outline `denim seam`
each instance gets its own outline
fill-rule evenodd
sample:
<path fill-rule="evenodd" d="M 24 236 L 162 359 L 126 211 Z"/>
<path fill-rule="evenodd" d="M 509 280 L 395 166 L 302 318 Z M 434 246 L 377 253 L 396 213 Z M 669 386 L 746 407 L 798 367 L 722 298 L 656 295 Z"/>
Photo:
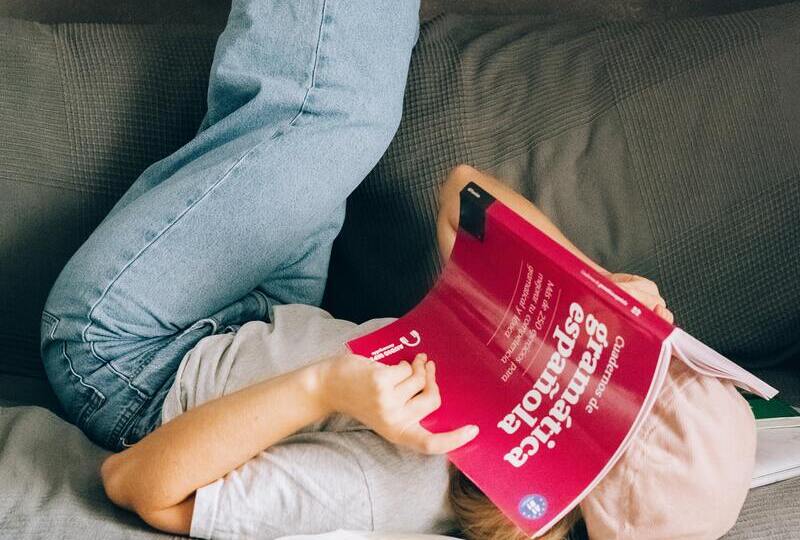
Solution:
<path fill-rule="evenodd" d="M 93 397 L 91 400 L 76 417 L 76 422 L 80 425 L 84 424 L 99 408 L 105 402 L 106 397 L 99 389 L 85 381 L 83 376 L 77 373 L 74 368 L 72 360 L 67 351 L 67 341 L 62 341 L 62 354 L 67 363 L 68 370 L 78 381 L 80 385 L 90 390 Z"/>
<path fill-rule="evenodd" d="M 212 327 L 211 335 L 216 334 L 221 323 L 221 321 L 219 321 L 213 317 L 207 317 L 198 320 L 187 328 L 177 335 L 176 340 L 183 338 L 185 334 L 203 327 L 206 323 L 210 323 Z"/>
<path fill-rule="evenodd" d="M 149 363 L 145 362 L 141 362 L 131 373 L 125 374 L 119 373 L 119 377 L 125 376 L 130 382 L 129 386 L 134 390 L 138 389 L 141 390 L 140 394 L 144 394 L 146 398 L 149 397 L 149 393 L 145 390 L 140 388 L 132 383 L 134 382 Z M 138 357 L 154 354 L 162 347 L 161 343 L 155 343 L 141 350 L 137 356 Z M 109 364 L 109 369 L 113 369 L 113 365 Z"/>
<path fill-rule="evenodd" d="M 42 313 L 42 318 L 49 323 L 49 329 L 48 336 L 50 339 L 54 339 L 54 335 L 58 325 L 60 321 L 56 316 L 52 314 L 45 310 Z"/>
<path fill-rule="evenodd" d="M 255 288 L 252 292 L 256 295 L 256 300 L 258 301 L 260 309 L 263 313 L 262 318 L 265 318 L 269 316 L 269 309 L 270 301 L 265 293 L 262 292 Z"/>
<path fill-rule="evenodd" d="M 116 282 L 129 267 L 151 246 L 157 241 L 174 225 L 219 185 L 228 178 L 231 174 L 247 157 L 273 139 L 281 135 L 281 130 L 277 129 L 273 136 L 258 143 L 243 154 L 239 158 L 226 172 L 189 206 L 184 210 L 149 242 L 127 263 L 122 267 L 114 278 L 108 285 L 90 310 L 88 316 L 89 322 L 82 331 L 82 339 L 87 342 L 86 334 L 94 323 L 92 319 L 94 311 L 106 296 Z M 311 80 L 297 113 L 288 124 L 288 127 L 294 126 L 298 118 L 305 112 L 305 108 L 310 92 L 314 88 L 324 25 L 327 9 L 327 0 L 323 0 L 317 42 L 312 65 Z M 103 363 L 110 364 L 110 362 L 99 355 L 92 342 L 90 348 L 94 356 Z M 128 383 L 127 378 L 122 376 Z"/>
<path fill-rule="evenodd" d="M 136 409 L 131 411 L 128 415 L 121 417 L 115 425 L 110 438 L 109 442 L 113 444 L 117 442 L 124 448 L 128 448 L 137 443 L 131 444 L 127 442 L 128 434 L 136 427 L 137 421 L 142 420 L 139 416 L 146 404 L 146 402 L 142 402 Z"/>
<path fill-rule="evenodd" d="M 135 425 L 133 422 L 148 402 L 148 398 L 143 398 L 137 407 L 125 407 L 119 418 L 115 424 L 107 442 L 109 445 L 113 445 L 116 449 L 116 442 L 124 443 L 128 431 Z"/>
<path fill-rule="evenodd" d="M 299 109 L 293 119 L 289 122 L 288 126 L 294 126 L 299 118 L 304 114 L 306 105 L 308 101 L 310 94 L 316 83 L 316 76 L 319 60 L 327 9 L 327 0 L 323 0 L 322 8 L 321 10 L 317 41 L 314 54 L 312 70 L 311 71 L 311 79 Z"/>
<path fill-rule="evenodd" d="M 242 154 L 219 179 L 207 188 L 205 192 L 188 206 L 173 220 L 165 227 L 149 242 L 127 263 L 123 266 L 92 307 L 88 315 L 89 322 L 84 328 L 82 335 L 83 342 L 88 342 L 86 334 L 91 327 L 95 322 L 92 318 L 94 312 L 99 305 L 109 292 L 113 286 L 126 270 L 138 260 L 144 252 L 160 239 L 163 235 L 184 217 L 187 213 L 193 209 L 203 200 L 216 188 L 230 176 L 246 158 L 272 139 L 264 139 Z M 92 353 L 101 361 L 105 363 L 109 362 L 98 354 L 92 344 Z"/>
<path fill-rule="evenodd" d="M 104 366 L 108 368 L 112 373 L 125 382 L 127 386 L 133 390 L 139 395 L 144 398 L 148 397 L 147 393 L 133 384 L 132 379 L 115 368 L 111 362 L 102 358 L 95 350 L 94 342 L 88 342 L 90 350 L 95 357 L 102 362 Z"/>
<path fill-rule="evenodd" d="M 88 342 L 86 334 L 95 322 L 92 318 L 95 311 L 124 272 L 139 259 L 144 252 L 154 244 L 174 225 L 193 209 L 233 173 L 242 163 L 249 156 L 272 140 L 280 136 L 282 131 L 278 128 L 271 138 L 262 140 L 240 156 L 222 176 L 166 226 L 129 261 L 120 269 L 115 277 L 111 280 L 90 310 L 88 316 L 89 321 L 82 331 L 82 339 L 89 344 L 92 355 L 107 366 L 143 399 L 149 399 L 142 391 L 132 384 L 131 380 L 113 367 L 110 361 L 103 358 L 97 351 L 93 342 Z M 315 85 L 317 69 L 328 2 L 324 0 L 321 12 L 319 30 L 311 74 L 311 81 L 301 103 L 298 111 L 286 127 L 292 127 L 303 114 L 310 94 Z M 120 438 L 120 442 L 124 444 L 124 437 L 119 437 L 133 416 L 130 408 L 126 408 L 112 432 L 111 441 Z M 137 412 L 141 410 L 143 405 L 139 405 Z M 269 305 L 267 301 L 267 310 Z"/>
<path fill-rule="evenodd" d="M 120 421 L 121 426 L 115 426 L 112 434 L 120 433 L 117 437 L 121 446 L 125 448 L 130 447 L 156 429 L 162 424 L 163 407 L 166 399 L 176 379 L 174 375 L 167 379 L 163 385 L 150 396 L 147 400 L 143 401 L 130 418 L 124 422 Z M 132 432 L 140 428 L 143 421 L 143 411 L 147 412 L 149 406 L 154 405 L 158 408 L 158 412 L 155 425 L 150 429 L 145 430 L 145 432 L 136 442 L 132 443 L 127 442 Z"/>
<path fill-rule="evenodd" d="M 106 296 L 116 282 L 129 267 L 151 246 L 156 242 L 174 225 L 217 187 L 229 177 L 247 157 L 273 139 L 264 139 L 242 154 L 236 162 L 214 183 L 209 188 L 150 241 L 127 263 L 123 267 L 109 284 L 99 298 L 92 307 L 88 315 L 89 322 L 84 328 L 82 335 L 83 341 L 89 343 L 92 355 L 105 365 L 143 399 L 150 398 L 147 394 L 133 384 L 131 379 L 116 369 L 109 360 L 104 359 L 96 350 L 94 342 L 86 339 L 86 333 L 94 323 L 92 316 L 96 308 Z"/>

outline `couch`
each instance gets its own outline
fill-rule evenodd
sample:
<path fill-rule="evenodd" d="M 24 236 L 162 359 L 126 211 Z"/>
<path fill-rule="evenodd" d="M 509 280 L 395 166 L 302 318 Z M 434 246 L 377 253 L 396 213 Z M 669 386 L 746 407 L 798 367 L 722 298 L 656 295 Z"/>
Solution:
<path fill-rule="evenodd" d="M 779 6 L 753 16 L 736 13 L 781 2 L 565 2 L 523 0 L 496 2 L 432 0 L 423 4 L 424 25 L 411 70 L 403 124 L 386 156 L 348 202 L 348 218 L 334 249 L 325 307 L 338 316 L 355 320 L 402 313 L 420 299 L 439 271 L 432 235 L 438 185 L 448 168 L 463 160 L 496 173 L 539 204 L 578 246 L 610 269 L 640 273 L 657 280 L 681 325 L 778 387 L 789 402 L 800 403 L 800 295 L 792 266 L 800 249 L 800 224 L 796 215 L 800 112 L 796 100 L 778 111 L 769 107 L 773 96 L 785 101 L 800 94 L 798 30 L 777 44 L 766 29 L 797 19 L 796 10 Z M 94 470 L 104 454 L 58 416 L 63 414 L 45 380 L 38 354 L 39 316 L 48 291 L 64 263 L 132 181 L 148 165 L 191 138 L 203 114 L 206 78 L 215 40 L 227 15 L 226 1 L 118 2 L 1 0 L 0 5 L 0 368 L 1 439 L 25 450 L 26 459 L 0 452 L 0 461 L 16 496 L 0 495 L 0 537 L 47 536 L 53 522 L 38 515 L 69 516 L 70 526 L 57 521 L 61 536 L 146 538 L 156 534 L 105 500 Z M 795 479 L 751 491 L 738 523 L 726 538 L 796 538 L 800 532 L 800 481 Z M 760 152 L 718 158 L 692 146 L 693 159 L 658 151 L 672 129 L 691 123 L 696 142 L 719 136 Z M 707 89 L 738 72 L 728 87 L 731 109 L 720 100 L 683 110 L 677 95 L 700 104 Z M 786 292 L 760 304 L 768 285 L 741 287 L 742 266 Z M 688 182 L 666 188 L 650 180 L 694 176 L 719 186 L 703 190 Z M 769 204 L 770 212 L 749 211 L 741 200 Z M 774 63 L 764 67 L 761 49 L 775 52 Z M 708 271 L 687 274 L 680 269 L 699 266 Z M 744 262 L 736 268 L 724 262 L 735 256 Z M 613 134 L 638 129 L 625 141 Z M 611 164 L 625 162 L 626 174 Z M 712 223 L 704 215 L 724 216 Z"/>

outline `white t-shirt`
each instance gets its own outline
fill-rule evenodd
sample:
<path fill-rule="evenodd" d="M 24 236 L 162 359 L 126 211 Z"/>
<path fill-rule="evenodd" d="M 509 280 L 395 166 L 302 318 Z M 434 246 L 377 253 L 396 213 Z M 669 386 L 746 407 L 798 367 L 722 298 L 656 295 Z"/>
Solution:
<path fill-rule="evenodd" d="M 390 443 L 354 419 L 337 414 L 307 427 L 271 447 L 219 480 L 197 490 L 190 534 L 202 538 L 231 538 L 254 537 L 266 539 L 301 533 L 321 533 L 337 529 L 442 533 L 452 529 L 452 512 L 447 499 L 448 477 L 446 457 L 422 455 Z M 375 319 L 359 325 L 334 318 L 322 309 L 304 305 L 277 305 L 272 310 L 272 322 L 256 321 L 245 323 L 237 331 L 207 336 L 185 355 L 163 404 L 162 417 L 163 423 L 194 407 L 252 384 L 296 369 L 338 352 L 346 351 L 345 342 L 383 326 L 394 319 Z"/>

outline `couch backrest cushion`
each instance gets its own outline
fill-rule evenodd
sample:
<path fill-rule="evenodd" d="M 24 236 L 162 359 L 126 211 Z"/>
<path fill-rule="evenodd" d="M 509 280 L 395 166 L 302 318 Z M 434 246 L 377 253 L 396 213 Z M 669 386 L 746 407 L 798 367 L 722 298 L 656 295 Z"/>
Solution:
<path fill-rule="evenodd" d="M 143 24 L 165 23 L 174 24 L 200 24 L 218 27 L 224 26 L 232 0 L 119 0 L 112 2 L 104 0 L 0 0 L 0 17 L 20 19 L 46 23 L 92 23 Z"/>
<path fill-rule="evenodd" d="M 581 23 L 547 27 L 536 22 L 447 16 L 425 23 L 411 66 L 403 123 L 385 157 L 349 201 L 347 221 L 334 249 L 326 306 L 339 316 L 355 319 L 400 314 L 417 303 L 440 269 L 433 239 L 438 188 L 449 168 L 462 161 L 492 171 L 538 203 L 577 245 L 611 270 L 641 273 L 657 281 L 681 325 L 743 363 L 764 364 L 797 352 L 800 323 L 800 284 L 794 273 L 800 259 L 800 157 L 800 96 L 798 36 L 800 6 L 787 6 L 729 16 L 646 25 Z M 210 27 L 70 24 L 48 26 L 4 19 L 0 21 L 0 290 L 0 370 L 42 374 L 38 358 L 39 312 L 60 268 L 144 167 L 191 139 L 202 116 L 208 72 L 217 31 Z"/>
<path fill-rule="evenodd" d="M 800 282 L 795 275 L 800 258 L 800 60 L 800 4 L 794 4 L 718 17 L 684 19 L 643 25 L 594 23 L 545 26 L 534 20 L 504 21 L 446 16 L 425 26 L 413 58 L 401 128 L 383 160 L 349 200 L 347 220 L 333 252 L 328 302 L 339 314 L 355 319 L 404 313 L 422 297 L 438 273 L 434 228 L 438 188 L 448 169 L 462 161 L 494 173 L 534 200 L 578 246 L 610 270 L 643 274 L 657 282 L 679 325 L 745 365 L 765 365 L 787 358 L 800 359 Z"/>

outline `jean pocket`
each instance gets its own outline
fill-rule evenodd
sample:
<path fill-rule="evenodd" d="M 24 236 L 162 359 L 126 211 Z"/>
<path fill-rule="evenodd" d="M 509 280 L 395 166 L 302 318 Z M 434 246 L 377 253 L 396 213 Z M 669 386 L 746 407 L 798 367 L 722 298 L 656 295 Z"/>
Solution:
<path fill-rule="evenodd" d="M 58 318 L 52 314 L 43 310 L 41 319 L 40 334 L 42 340 L 47 339 L 53 339 L 56 330 L 59 322 Z"/>
<path fill-rule="evenodd" d="M 96 387 L 88 382 L 76 369 L 67 347 L 68 341 L 56 337 L 56 332 L 61 319 L 49 312 L 43 311 L 41 322 L 42 358 L 51 385 L 67 413 L 76 424 L 83 429 L 90 418 L 106 400 L 105 395 Z"/>

